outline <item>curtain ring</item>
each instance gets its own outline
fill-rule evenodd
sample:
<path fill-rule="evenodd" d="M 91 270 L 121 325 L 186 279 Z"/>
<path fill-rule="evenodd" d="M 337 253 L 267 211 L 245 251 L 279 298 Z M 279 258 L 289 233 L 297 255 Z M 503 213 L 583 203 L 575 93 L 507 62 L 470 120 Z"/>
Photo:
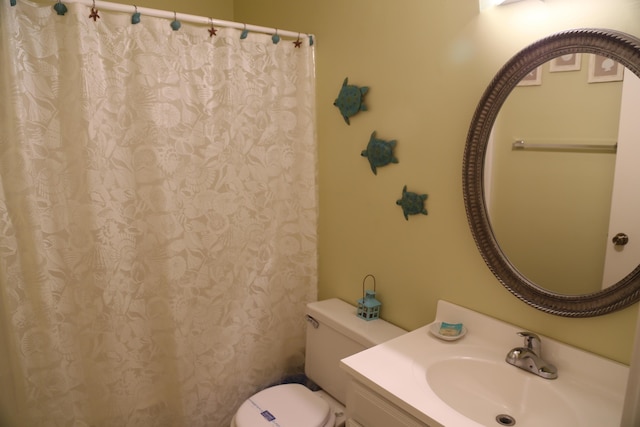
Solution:
<path fill-rule="evenodd" d="M 208 18 L 211 26 L 210 27 L 208 30 L 210 38 L 217 35 L 217 29 L 215 29 L 213 23 L 213 19 L 210 17 Z"/>
<path fill-rule="evenodd" d="M 246 23 L 244 24 L 243 25 L 243 30 L 241 34 L 240 39 L 246 39 L 248 35 L 249 32 L 246 27 Z"/>
<path fill-rule="evenodd" d="M 278 29 L 275 29 L 275 33 L 272 37 L 272 41 L 274 45 L 275 44 L 279 43 L 280 39 L 280 36 L 278 34 Z"/>

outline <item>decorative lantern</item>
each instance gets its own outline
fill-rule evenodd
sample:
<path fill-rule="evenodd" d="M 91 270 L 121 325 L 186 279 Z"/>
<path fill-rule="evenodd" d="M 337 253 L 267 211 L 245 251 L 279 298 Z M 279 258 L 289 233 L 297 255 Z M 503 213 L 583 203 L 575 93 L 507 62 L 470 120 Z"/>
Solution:
<path fill-rule="evenodd" d="M 357 316 L 363 319 L 368 321 L 378 319 L 380 315 L 381 304 L 382 303 L 375 298 L 375 277 L 369 274 L 364 277 L 363 282 L 363 297 L 357 301 Z M 365 290 L 365 282 L 368 277 L 372 277 L 374 284 L 374 290 Z"/>

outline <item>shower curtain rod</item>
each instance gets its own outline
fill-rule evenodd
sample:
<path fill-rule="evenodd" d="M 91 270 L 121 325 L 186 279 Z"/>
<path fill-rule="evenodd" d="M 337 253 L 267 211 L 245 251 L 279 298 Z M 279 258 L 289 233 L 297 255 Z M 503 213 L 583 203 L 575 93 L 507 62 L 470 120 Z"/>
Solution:
<path fill-rule="evenodd" d="M 176 19 L 183 22 L 224 27 L 229 27 L 249 31 L 295 38 L 306 37 L 313 38 L 313 35 L 304 33 L 241 23 L 181 13 L 167 11 L 137 6 L 103 1 L 83 0 L 64 0 L 64 3 L 77 3 L 90 7 L 94 7 L 99 10 L 105 10 L 117 12 L 132 13 L 137 12 L 142 15 L 170 19 Z"/>

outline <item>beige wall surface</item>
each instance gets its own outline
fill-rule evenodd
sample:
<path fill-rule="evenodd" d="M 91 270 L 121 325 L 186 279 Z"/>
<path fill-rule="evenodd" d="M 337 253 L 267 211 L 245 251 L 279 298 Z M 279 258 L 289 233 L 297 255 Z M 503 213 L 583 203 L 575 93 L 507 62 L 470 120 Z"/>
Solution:
<path fill-rule="evenodd" d="M 267 26 L 312 33 L 316 35 L 317 103 L 319 159 L 320 219 L 319 298 L 338 297 L 353 303 L 361 294 L 363 276 L 374 273 L 384 318 L 409 330 L 433 321 L 437 299 L 445 299 L 628 364 L 635 330 L 638 305 L 610 315 L 587 319 L 567 319 L 544 314 L 519 301 L 500 285 L 481 259 L 467 225 L 462 195 L 462 158 L 468 127 L 480 96 L 495 73 L 508 58 L 528 44 L 548 34 L 568 28 L 585 27 L 612 28 L 640 36 L 640 0 L 530 0 L 479 12 L 477 0 L 325 0 L 321 1 L 281 0 L 234 0 L 235 20 Z M 369 110 L 355 116 L 348 127 L 333 104 L 345 76 L 354 84 L 371 86 L 365 100 Z M 374 130 L 381 139 L 397 139 L 396 155 L 400 163 L 379 168 L 377 175 L 372 174 L 366 159 L 360 156 Z M 405 184 L 410 191 L 429 194 L 426 204 L 428 215 L 410 216 L 406 222 L 397 203 Z"/>

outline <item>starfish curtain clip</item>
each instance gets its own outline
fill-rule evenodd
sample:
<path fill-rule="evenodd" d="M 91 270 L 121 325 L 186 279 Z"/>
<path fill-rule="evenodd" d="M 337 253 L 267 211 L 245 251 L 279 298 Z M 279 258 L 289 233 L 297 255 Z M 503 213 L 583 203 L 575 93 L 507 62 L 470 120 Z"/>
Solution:
<path fill-rule="evenodd" d="M 91 9 L 91 14 L 90 12 L 89 18 L 94 20 L 95 23 L 100 17 L 97 9 L 95 5 L 95 0 L 93 2 L 93 5 Z"/>
<path fill-rule="evenodd" d="M 302 41 L 300 39 L 300 33 L 298 33 L 298 35 L 297 40 L 293 41 L 295 49 L 296 48 L 300 48 L 302 43 Z"/>

